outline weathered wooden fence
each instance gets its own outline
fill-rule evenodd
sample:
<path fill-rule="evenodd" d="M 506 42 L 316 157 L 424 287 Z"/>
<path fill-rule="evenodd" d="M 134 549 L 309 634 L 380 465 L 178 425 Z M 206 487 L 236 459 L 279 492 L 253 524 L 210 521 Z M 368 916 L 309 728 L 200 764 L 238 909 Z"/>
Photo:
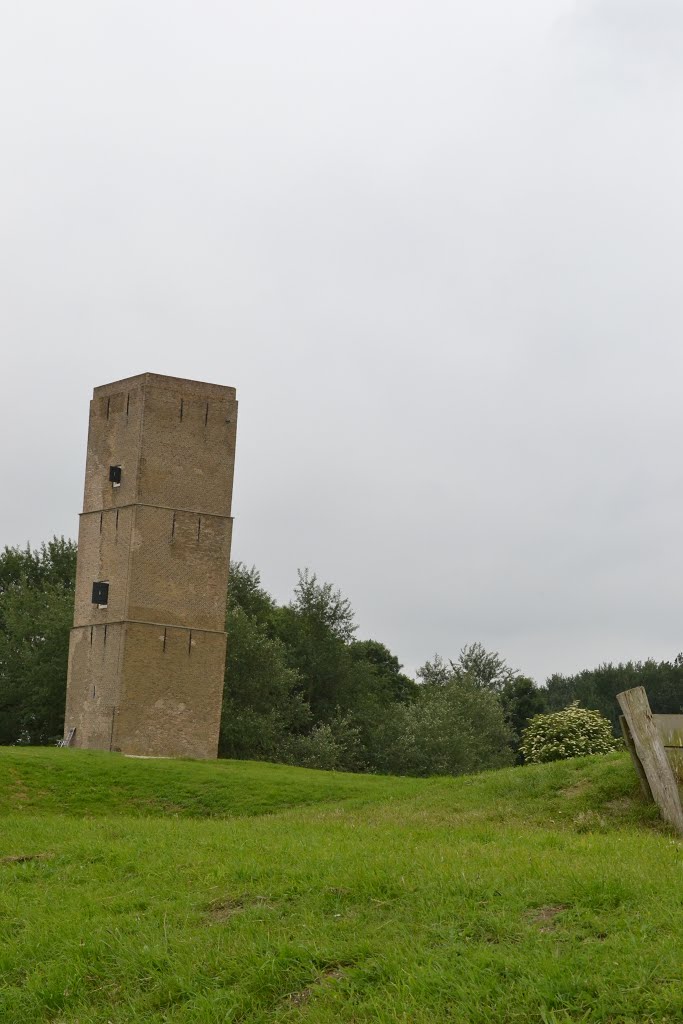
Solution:
<path fill-rule="evenodd" d="M 617 699 L 623 713 L 620 722 L 625 741 L 633 759 L 645 795 L 659 806 L 663 818 L 683 835 L 683 809 L 678 785 L 683 783 L 683 715 L 652 715 L 645 689 L 637 687 L 618 694 Z"/>

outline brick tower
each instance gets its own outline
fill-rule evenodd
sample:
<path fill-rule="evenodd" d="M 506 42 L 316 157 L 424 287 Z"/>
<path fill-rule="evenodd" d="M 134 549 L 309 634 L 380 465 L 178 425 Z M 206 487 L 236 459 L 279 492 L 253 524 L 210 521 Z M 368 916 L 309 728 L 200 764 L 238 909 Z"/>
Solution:
<path fill-rule="evenodd" d="M 80 520 L 74 623 L 70 644 L 64 741 L 71 746 L 121 751 L 129 754 L 213 758 L 217 753 L 226 648 L 225 611 L 232 526 L 231 507 L 237 412 L 235 388 L 147 373 L 95 388 L 91 402 L 83 513 Z"/>

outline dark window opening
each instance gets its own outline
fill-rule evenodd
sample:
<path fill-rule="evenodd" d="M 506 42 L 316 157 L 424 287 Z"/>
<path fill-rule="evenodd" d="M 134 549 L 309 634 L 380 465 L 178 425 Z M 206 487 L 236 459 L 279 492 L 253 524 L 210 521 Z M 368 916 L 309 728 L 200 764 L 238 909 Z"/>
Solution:
<path fill-rule="evenodd" d="M 120 465 L 111 465 L 109 468 L 109 481 L 115 486 L 120 486 L 122 474 L 122 470 Z"/>
<path fill-rule="evenodd" d="M 98 581 L 93 583 L 92 592 L 92 603 L 98 605 L 99 608 L 106 608 L 108 604 L 109 583 L 104 581 Z"/>

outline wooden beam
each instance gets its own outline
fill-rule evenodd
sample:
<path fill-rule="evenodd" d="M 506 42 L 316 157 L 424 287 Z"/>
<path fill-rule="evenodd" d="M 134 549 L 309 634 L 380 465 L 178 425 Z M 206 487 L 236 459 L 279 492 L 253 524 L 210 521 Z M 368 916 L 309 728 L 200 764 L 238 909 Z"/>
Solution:
<path fill-rule="evenodd" d="M 644 769 L 636 750 L 634 742 L 628 724 L 624 715 L 619 715 L 619 721 L 624 739 L 639 777 L 643 793 L 646 799 L 650 802 L 654 802 L 654 798 Z"/>
<path fill-rule="evenodd" d="M 643 768 L 653 796 L 660 809 L 663 818 L 683 835 L 683 810 L 676 780 L 654 721 L 644 687 L 637 687 L 617 694 L 617 698 L 632 737 L 636 752 Z"/>

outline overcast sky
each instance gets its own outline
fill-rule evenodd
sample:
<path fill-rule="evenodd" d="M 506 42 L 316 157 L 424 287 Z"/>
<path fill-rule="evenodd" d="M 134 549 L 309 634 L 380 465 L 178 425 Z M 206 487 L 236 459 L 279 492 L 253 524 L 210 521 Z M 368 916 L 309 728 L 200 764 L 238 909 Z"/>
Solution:
<path fill-rule="evenodd" d="M 287 600 L 300 567 L 308 566 L 351 598 L 363 636 L 385 641 L 411 672 L 435 652 L 455 657 L 461 645 L 478 639 L 534 678 L 630 658 L 672 658 L 683 646 L 681 622 L 683 577 L 683 286 L 683 3 L 679 0 L 184 0 L 25 0 L 0 7 L 0 322 L 2 353 L 0 544 L 37 543 L 56 534 L 77 536 L 91 387 L 146 370 L 233 385 L 240 399 L 232 557 L 257 565 L 268 590 Z"/>

